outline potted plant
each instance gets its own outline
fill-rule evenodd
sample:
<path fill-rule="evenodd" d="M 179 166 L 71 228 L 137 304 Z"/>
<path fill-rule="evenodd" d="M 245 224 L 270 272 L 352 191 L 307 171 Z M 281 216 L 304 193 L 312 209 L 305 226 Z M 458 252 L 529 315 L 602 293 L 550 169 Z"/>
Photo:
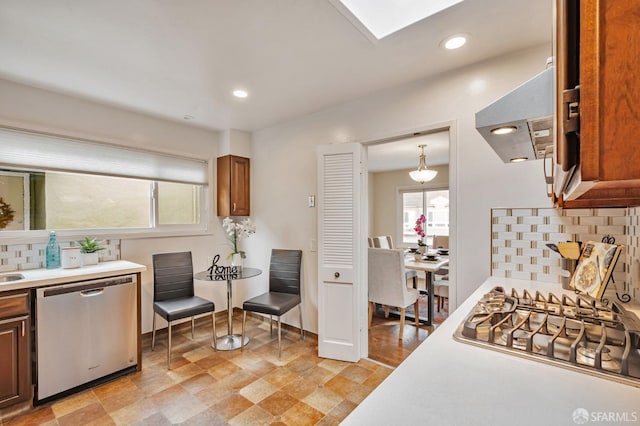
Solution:
<path fill-rule="evenodd" d="M 414 229 L 419 238 L 417 242 L 419 247 L 418 246 L 419 253 L 425 253 L 427 245 L 424 239 L 426 235 L 422 225 L 426 223 L 426 217 L 422 213 L 416 221 L 416 225 Z"/>
<path fill-rule="evenodd" d="M 98 251 L 106 249 L 99 244 L 102 243 L 94 238 L 87 236 L 82 240 L 76 242 L 80 245 L 80 250 L 82 254 L 83 266 L 89 265 L 93 265 L 98 264 Z"/>

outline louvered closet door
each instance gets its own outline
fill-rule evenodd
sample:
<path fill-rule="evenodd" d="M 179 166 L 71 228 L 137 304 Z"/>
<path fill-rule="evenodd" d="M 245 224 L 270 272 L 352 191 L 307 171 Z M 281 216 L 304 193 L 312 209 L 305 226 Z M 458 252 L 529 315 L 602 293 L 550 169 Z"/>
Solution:
<path fill-rule="evenodd" d="M 360 166 L 363 150 L 361 144 L 339 144 L 319 147 L 318 158 L 318 202 L 318 270 L 319 356 L 322 357 L 355 362 L 361 358 L 361 338 L 362 306 L 366 304 L 366 295 L 362 293 L 363 272 L 362 235 L 360 231 L 364 225 L 361 195 L 363 180 Z"/>

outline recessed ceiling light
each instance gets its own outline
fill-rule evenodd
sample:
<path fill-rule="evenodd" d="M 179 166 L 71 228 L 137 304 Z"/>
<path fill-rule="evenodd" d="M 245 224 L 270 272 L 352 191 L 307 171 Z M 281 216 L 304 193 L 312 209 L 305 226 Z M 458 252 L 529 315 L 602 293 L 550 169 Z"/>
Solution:
<path fill-rule="evenodd" d="M 457 49 L 461 47 L 466 44 L 467 40 L 467 35 L 463 34 L 459 34 L 448 37 L 441 42 L 441 46 L 448 50 L 452 50 Z"/>
<path fill-rule="evenodd" d="M 248 97 L 248 92 L 244 90 L 240 89 L 237 89 L 233 91 L 233 95 L 238 98 L 244 98 Z"/>
<path fill-rule="evenodd" d="M 499 135 L 504 135 L 512 133 L 516 131 L 518 127 L 512 126 L 505 126 L 501 127 L 495 128 L 490 131 L 492 134 Z"/>
<path fill-rule="evenodd" d="M 515 158 L 511 158 L 510 161 L 514 163 L 521 162 L 528 160 L 528 157 L 517 157 Z"/>

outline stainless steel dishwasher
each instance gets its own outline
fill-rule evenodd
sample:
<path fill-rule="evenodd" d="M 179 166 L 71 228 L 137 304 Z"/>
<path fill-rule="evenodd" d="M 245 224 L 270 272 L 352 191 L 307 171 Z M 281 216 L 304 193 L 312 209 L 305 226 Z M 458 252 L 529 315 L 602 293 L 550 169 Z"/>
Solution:
<path fill-rule="evenodd" d="M 131 370 L 137 365 L 137 349 L 136 274 L 131 274 L 36 289 L 36 318 L 37 372 L 36 403 L 69 393 L 102 378 Z"/>

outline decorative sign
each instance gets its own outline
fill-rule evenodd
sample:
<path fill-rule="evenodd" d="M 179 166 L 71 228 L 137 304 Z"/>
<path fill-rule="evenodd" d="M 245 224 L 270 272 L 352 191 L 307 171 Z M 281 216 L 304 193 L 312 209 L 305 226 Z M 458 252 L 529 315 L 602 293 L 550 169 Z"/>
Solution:
<path fill-rule="evenodd" d="M 576 268 L 572 276 L 570 284 L 577 292 L 585 293 L 596 299 L 601 299 L 604 293 L 612 274 L 614 268 L 624 246 L 609 243 L 612 240 L 604 238 L 602 243 L 593 241 L 587 241 L 584 245 Z"/>
<path fill-rule="evenodd" d="M 230 278 L 235 279 L 239 278 L 240 274 L 236 266 L 227 266 L 217 265 L 217 263 L 220 259 L 220 254 L 215 254 L 212 265 L 207 269 L 208 276 L 214 280 L 225 280 Z"/>

